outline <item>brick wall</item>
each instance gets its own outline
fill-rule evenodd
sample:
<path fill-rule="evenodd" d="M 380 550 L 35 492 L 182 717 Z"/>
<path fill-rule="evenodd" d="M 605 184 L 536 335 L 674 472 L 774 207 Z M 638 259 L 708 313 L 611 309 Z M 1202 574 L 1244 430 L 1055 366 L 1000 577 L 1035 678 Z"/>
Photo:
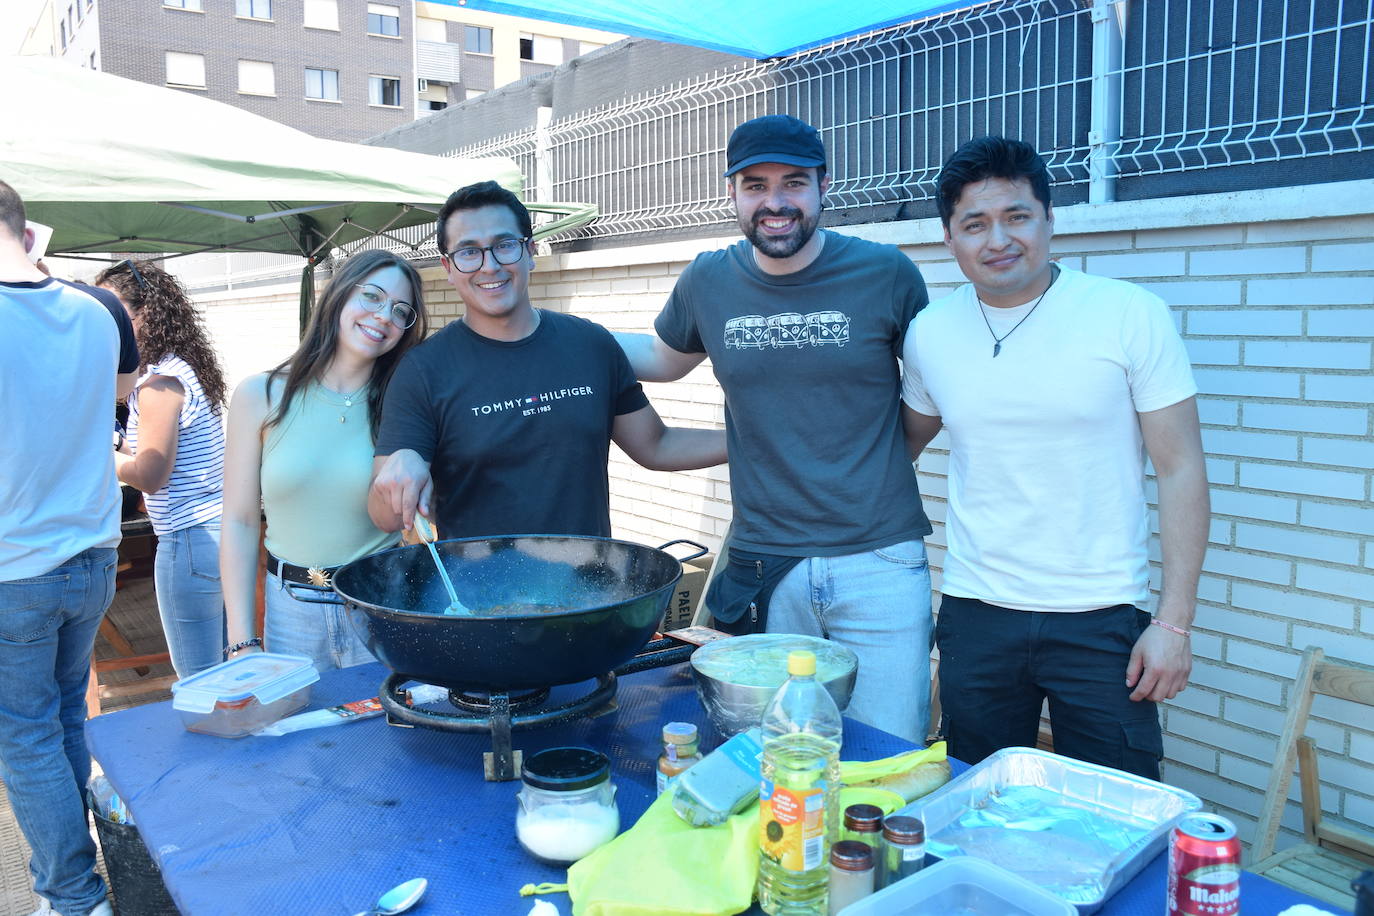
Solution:
<path fill-rule="evenodd" d="M 1259 811 L 1300 654 L 1307 645 L 1319 645 L 1332 657 L 1374 666 L 1374 508 L 1371 504 L 1371 404 L 1374 400 L 1374 215 L 1353 213 L 1339 199 L 1369 200 L 1370 182 L 1317 190 L 1062 208 L 1053 252 L 1068 266 L 1138 282 L 1170 302 L 1195 366 L 1214 512 L 1198 610 L 1193 685 L 1164 708 L 1166 780 L 1195 792 L 1212 808 L 1236 818 L 1247 839 Z M 727 236 L 715 240 L 563 255 L 543 260 L 532 289 L 540 305 L 574 312 L 618 330 L 648 330 L 676 276 L 695 253 L 735 241 Z M 653 544 L 684 535 L 716 544 L 729 519 L 729 483 L 724 469 L 684 474 L 649 473 L 617 454 L 612 463 L 612 509 L 617 535 Z M 1374 720 L 1368 711 L 1318 698 L 1309 732 L 1319 741 L 1324 805 L 1329 814 L 1369 827 L 1374 821 Z M 854 233 L 899 245 L 919 264 L 934 296 L 951 290 L 964 279 L 941 243 L 937 220 L 859 226 Z M 723 401 L 707 363 L 679 383 L 645 386 L 660 413 L 672 424 L 720 425 Z M 921 460 L 921 487 L 935 530 L 928 542 L 937 590 L 944 543 L 946 453 L 942 436 Z M 1324 211 L 1332 215 L 1273 222 L 1268 215 Z M 1299 831 L 1296 805 L 1290 805 L 1285 827 Z M 1158 585 L 1158 542 L 1152 548 Z"/>
<path fill-rule="evenodd" d="M 230 392 L 245 378 L 278 365 L 294 351 L 298 340 L 299 280 L 293 284 L 193 294 L 193 302 L 203 310 L 207 328 L 216 347 Z M 174 261 L 167 266 L 175 269 Z"/>

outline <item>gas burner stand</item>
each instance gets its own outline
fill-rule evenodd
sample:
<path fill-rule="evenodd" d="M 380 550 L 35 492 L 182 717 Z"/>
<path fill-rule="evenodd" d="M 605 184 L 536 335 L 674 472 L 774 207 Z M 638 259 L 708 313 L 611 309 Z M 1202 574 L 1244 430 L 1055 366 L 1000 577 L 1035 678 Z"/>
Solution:
<path fill-rule="evenodd" d="M 384 680 L 378 696 L 390 724 L 406 727 L 423 727 L 462 733 L 491 733 L 493 750 L 483 753 L 485 778 L 489 781 L 509 781 L 519 778 L 523 752 L 512 748 L 513 730 L 541 727 L 572 720 L 584 715 L 594 715 L 610 707 L 616 693 L 618 677 L 639 671 L 668 666 L 686 661 L 697 647 L 672 638 L 662 638 L 650 642 L 631 660 L 595 678 L 595 685 L 588 693 L 549 709 L 543 706 L 549 695 L 549 688 L 512 692 L 481 693 L 450 690 L 449 699 L 454 711 L 409 706 L 405 685 L 414 679 L 394 672 Z"/>

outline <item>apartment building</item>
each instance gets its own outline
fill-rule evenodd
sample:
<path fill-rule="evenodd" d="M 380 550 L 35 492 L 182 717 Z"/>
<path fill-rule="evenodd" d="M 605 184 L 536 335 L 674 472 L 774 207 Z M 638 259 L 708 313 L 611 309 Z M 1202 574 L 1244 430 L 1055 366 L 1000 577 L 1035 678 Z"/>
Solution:
<path fill-rule="evenodd" d="M 526 77 L 554 70 L 557 66 L 625 37 L 601 31 L 473 10 L 463 7 L 417 0 L 415 29 L 419 114 L 442 109 Z"/>
<path fill-rule="evenodd" d="M 528 75 L 550 70 L 566 60 L 620 38 L 607 33 L 405 0 L 46 0 L 30 29 L 20 53 L 58 56 L 81 66 L 207 96 L 328 139 L 358 141 Z"/>

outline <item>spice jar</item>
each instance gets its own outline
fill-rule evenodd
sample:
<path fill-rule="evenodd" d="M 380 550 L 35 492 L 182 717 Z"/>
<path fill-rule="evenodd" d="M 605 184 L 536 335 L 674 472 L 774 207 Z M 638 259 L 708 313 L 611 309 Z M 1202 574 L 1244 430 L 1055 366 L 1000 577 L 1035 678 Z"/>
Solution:
<path fill-rule="evenodd" d="M 517 839 L 525 850 L 546 865 L 567 866 L 614 838 L 619 830 L 619 815 L 615 800 L 615 787 L 610 781 L 610 763 L 606 756 L 591 749 L 574 747 L 559 747 L 538 752 L 527 757 L 522 768 L 522 787 L 517 797 L 519 806 L 516 816 Z"/>
<path fill-rule="evenodd" d="M 883 814 L 882 809 L 873 804 L 853 804 L 845 808 L 844 815 L 843 832 L 840 839 L 864 842 L 876 853 L 880 849 Z"/>
<path fill-rule="evenodd" d="M 677 775 L 699 762 L 702 758 L 699 752 L 698 730 L 696 724 L 681 722 L 671 722 L 663 727 L 662 736 L 664 750 L 657 763 L 657 794 L 662 794 Z"/>
<path fill-rule="evenodd" d="M 923 869 L 925 856 L 925 834 L 923 822 L 917 817 L 894 815 L 886 818 L 883 827 L 883 846 L 878 883 L 879 888 L 884 888 Z"/>
<path fill-rule="evenodd" d="M 851 904 L 873 893 L 875 889 L 874 857 L 872 849 L 862 841 L 842 840 L 832 845 L 830 857 L 828 897 L 828 915 L 834 916 Z"/>

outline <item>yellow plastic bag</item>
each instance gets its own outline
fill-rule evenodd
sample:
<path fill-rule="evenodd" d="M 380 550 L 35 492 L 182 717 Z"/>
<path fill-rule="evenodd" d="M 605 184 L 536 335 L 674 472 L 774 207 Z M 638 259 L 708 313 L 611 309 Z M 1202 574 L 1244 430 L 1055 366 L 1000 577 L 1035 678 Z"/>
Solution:
<path fill-rule="evenodd" d="M 752 901 L 758 866 L 758 804 L 754 804 L 715 827 L 692 827 L 678 817 L 671 806 L 671 793 L 659 797 L 632 828 L 569 868 L 567 890 L 573 902 L 573 916 L 728 916 L 747 910 Z M 921 764 L 945 759 L 945 745 L 939 742 L 929 748 L 870 762 L 842 762 L 842 780 L 847 783 L 867 781 L 904 772 Z M 877 787 L 846 787 L 841 794 L 842 805 L 864 802 L 876 804 L 889 814 L 905 803 L 900 795 Z"/>
<path fill-rule="evenodd" d="M 671 805 L 671 793 L 664 793 L 650 807 L 632 828 L 572 866 L 568 873 L 568 892 L 573 901 L 573 916 L 728 916 L 749 908 L 757 875 L 758 810 L 757 803 L 714 827 L 692 827 L 677 816 Z"/>

